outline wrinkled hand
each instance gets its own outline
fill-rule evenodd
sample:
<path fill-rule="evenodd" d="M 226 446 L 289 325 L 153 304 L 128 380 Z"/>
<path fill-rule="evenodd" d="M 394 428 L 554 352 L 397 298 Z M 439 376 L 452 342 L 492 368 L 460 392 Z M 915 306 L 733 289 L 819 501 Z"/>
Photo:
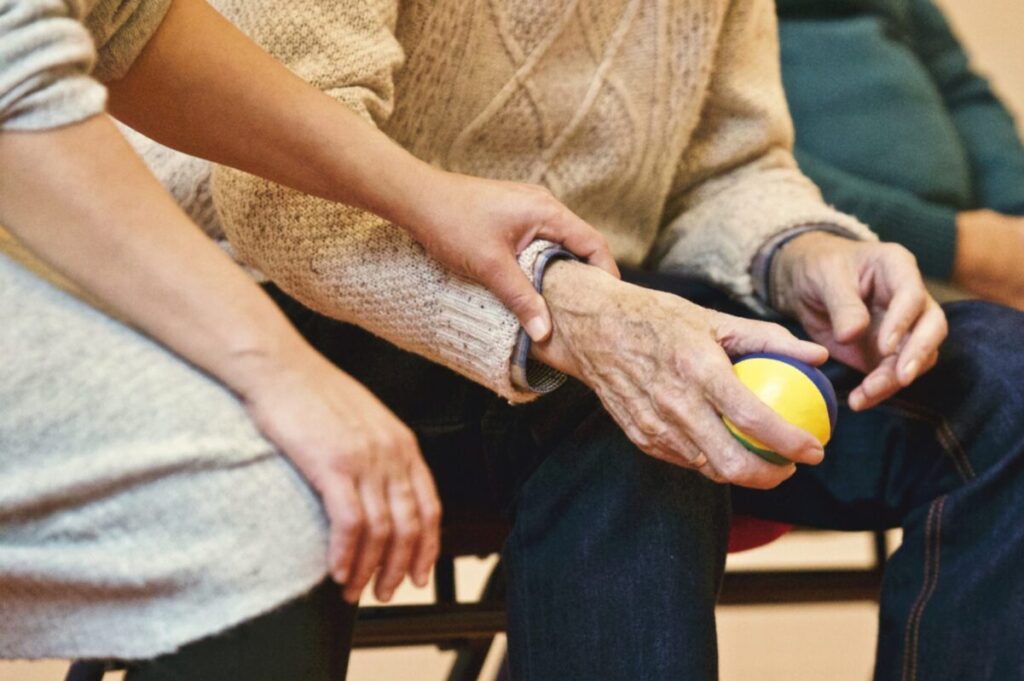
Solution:
<path fill-rule="evenodd" d="M 509 310 L 513 312 L 532 339 L 539 342 L 547 338 L 551 330 L 550 315 L 544 300 L 518 265 L 516 257 L 534 240 L 545 239 L 560 244 L 578 257 L 616 276 L 618 270 L 603 236 L 562 204 L 546 189 L 539 186 L 485 179 L 438 171 L 425 188 L 417 209 L 421 211 L 417 218 L 407 221 L 406 228 L 424 247 L 430 255 L 457 273 L 483 285 L 498 297 Z"/>
<path fill-rule="evenodd" d="M 344 586 L 344 598 L 354 604 L 374 573 L 378 573 L 374 591 L 378 600 L 388 601 L 407 573 L 422 588 L 439 553 L 440 505 L 430 472 L 422 458 L 414 434 L 365 387 L 312 351 L 272 365 L 260 358 L 241 396 L 260 430 L 287 455 L 322 498 L 330 524 L 329 567 L 333 578 Z"/>
<path fill-rule="evenodd" d="M 849 395 L 851 409 L 862 410 L 877 405 L 911 383 L 936 363 L 939 347 L 948 331 L 945 315 L 925 287 L 913 256 L 904 248 L 896 244 L 854 241 L 823 232 L 811 232 L 798 237 L 783 247 L 776 257 L 772 269 L 774 305 L 778 310 L 799 320 L 812 338 L 826 347 L 833 358 L 867 374 L 861 384 Z"/>
<path fill-rule="evenodd" d="M 1024 255 L 1024 217 L 1013 217 L 986 210 L 959 213 L 957 220 L 957 247 L 953 275 L 954 282 L 973 294 L 985 299 L 1024 310 L 1024 268 L 1020 267 Z"/>
<path fill-rule="evenodd" d="M 539 359 L 580 379 L 592 388 L 632 442 L 649 455 L 679 466 L 694 468 L 713 480 L 758 488 L 772 488 L 794 473 L 794 465 L 780 466 L 766 462 L 742 447 L 724 426 L 720 416 L 727 416 L 738 428 L 794 462 L 816 464 L 823 459 L 823 448 L 811 434 L 788 423 L 749 391 L 735 375 L 729 356 L 757 352 L 778 352 L 818 365 L 828 357 L 824 347 L 798 339 L 781 326 L 734 317 L 699 307 L 679 297 L 626 284 L 580 263 L 563 262 L 552 265 L 545 276 L 545 294 L 554 317 L 555 333 L 534 355 Z"/>

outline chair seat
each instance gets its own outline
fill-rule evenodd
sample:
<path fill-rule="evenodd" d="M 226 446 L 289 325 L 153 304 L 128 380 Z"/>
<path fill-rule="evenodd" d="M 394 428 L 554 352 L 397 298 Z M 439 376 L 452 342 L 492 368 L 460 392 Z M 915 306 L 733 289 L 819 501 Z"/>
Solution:
<path fill-rule="evenodd" d="M 765 545 L 772 542 L 793 529 L 793 525 L 737 514 L 733 514 L 732 519 L 728 547 L 730 553 L 745 551 Z"/>

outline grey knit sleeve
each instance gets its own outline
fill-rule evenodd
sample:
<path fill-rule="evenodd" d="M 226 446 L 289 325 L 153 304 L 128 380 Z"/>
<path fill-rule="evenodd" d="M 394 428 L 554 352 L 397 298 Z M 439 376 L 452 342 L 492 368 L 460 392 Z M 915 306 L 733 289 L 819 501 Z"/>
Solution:
<path fill-rule="evenodd" d="M 94 43 L 81 21 L 85 3 L 68 0 L 0 0 L 0 130 L 41 130 L 74 123 L 101 112 L 105 106 L 106 90 L 89 75 L 96 57 Z"/>
<path fill-rule="evenodd" d="M 0 0 L 0 130 L 43 130 L 76 123 L 104 111 L 107 91 L 96 79 L 107 81 L 123 76 L 159 25 L 167 10 L 170 0 L 14 0 Z"/>

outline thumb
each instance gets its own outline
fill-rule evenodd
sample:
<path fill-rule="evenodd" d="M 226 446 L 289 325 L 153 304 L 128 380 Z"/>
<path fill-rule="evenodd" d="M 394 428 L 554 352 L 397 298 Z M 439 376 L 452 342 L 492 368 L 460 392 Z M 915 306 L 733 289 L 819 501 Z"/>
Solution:
<path fill-rule="evenodd" d="M 823 301 L 828 312 L 832 327 L 833 335 L 839 343 L 848 343 L 862 334 L 870 324 L 871 320 L 869 311 L 854 286 L 844 277 L 835 277 L 825 283 L 822 293 Z"/>
<path fill-rule="evenodd" d="M 550 336 L 552 328 L 549 311 L 543 298 L 526 275 L 520 268 L 515 258 L 509 253 L 500 260 L 500 265 L 481 275 L 481 281 L 517 318 L 533 342 L 543 342 Z"/>

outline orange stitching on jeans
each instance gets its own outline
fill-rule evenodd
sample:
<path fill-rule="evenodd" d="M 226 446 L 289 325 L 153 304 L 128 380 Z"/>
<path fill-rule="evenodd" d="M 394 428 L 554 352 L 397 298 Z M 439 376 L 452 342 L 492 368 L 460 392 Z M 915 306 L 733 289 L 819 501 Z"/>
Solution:
<path fill-rule="evenodd" d="M 896 399 L 892 399 L 879 407 L 886 408 L 899 414 L 927 422 L 936 429 L 936 434 L 944 450 L 950 455 L 959 474 L 965 481 L 976 478 L 977 476 L 964 449 L 948 421 L 939 413 L 917 405 Z"/>
<path fill-rule="evenodd" d="M 925 608 L 937 588 L 940 569 L 941 549 L 941 526 L 942 512 L 947 496 L 944 495 L 932 502 L 926 522 L 925 537 L 925 565 L 922 589 L 910 613 L 905 634 L 905 646 L 902 681 L 917 681 L 917 664 L 921 622 Z"/>

